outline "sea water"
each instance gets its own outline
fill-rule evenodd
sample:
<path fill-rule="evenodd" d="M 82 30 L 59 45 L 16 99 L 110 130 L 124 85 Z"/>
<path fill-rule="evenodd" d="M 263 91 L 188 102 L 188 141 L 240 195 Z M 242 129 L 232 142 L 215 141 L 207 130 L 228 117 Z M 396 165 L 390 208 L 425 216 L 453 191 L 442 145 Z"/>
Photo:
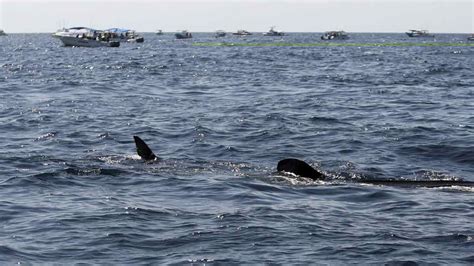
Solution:
<path fill-rule="evenodd" d="M 474 47 L 460 45 L 467 43 L 465 35 L 438 35 L 433 39 L 409 38 L 403 34 L 350 34 L 351 39 L 326 45 L 317 33 L 292 33 L 283 37 L 250 36 L 243 38 L 233 36 L 217 39 L 210 33 L 194 33 L 191 40 L 175 40 L 172 35 L 144 34 L 145 43 L 122 43 L 119 48 L 67 48 L 49 34 L 12 34 L 0 38 L 0 263 L 5 264 L 235 264 L 435 264 L 474 264 L 474 190 L 461 187 L 429 189 L 363 185 L 353 181 L 362 178 L 433 179 L 462 179 L 474 182 Z M 330 177 L 331 181 L 317 182 L 276 173 L 276 162 L 289 157 L 303 159 Z M 161 160 L 156 163 L 143 163 L 135 153 L 133 134 L 145 140 Z"/>

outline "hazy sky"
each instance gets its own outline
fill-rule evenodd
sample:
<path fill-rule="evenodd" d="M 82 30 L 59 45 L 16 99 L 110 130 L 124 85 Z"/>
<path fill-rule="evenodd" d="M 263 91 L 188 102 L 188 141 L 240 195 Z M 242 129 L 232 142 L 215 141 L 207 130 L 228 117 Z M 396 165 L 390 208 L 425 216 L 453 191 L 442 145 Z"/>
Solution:
<path fill-rule="evenodd" d="M 403 32 L 409 29 L 427 29 L 434 32 L 474 33 L 474 0 L 319 0 L 166 0 L 127 0 L 101 0 L 97 1 L 87 0 L 0 0 L 0 28 L 8 32 L 53 32 L 62 27 L 87 26 L 99 29 L 114 27 L 131 28 L 141 32 L 151 32 L 160 29 L 171 31 L 186 29 L 196 32 L 205 31 L 246 29 L 250 31 L 266 31 L 274 24 L 278 29 L 289 32 L 317 32 L 341 29 L 351 32 Z"/>

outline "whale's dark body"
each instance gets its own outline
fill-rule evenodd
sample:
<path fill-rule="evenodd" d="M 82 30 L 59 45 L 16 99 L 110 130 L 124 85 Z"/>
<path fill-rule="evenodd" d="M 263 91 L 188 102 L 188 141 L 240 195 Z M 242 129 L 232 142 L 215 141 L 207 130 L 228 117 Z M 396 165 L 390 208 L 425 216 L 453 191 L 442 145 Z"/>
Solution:
<path fill-rule="evenodd" d="M 458 180 L 414 180 L 392 179 L 359 179 L 353 181 L 358 183 L 378 185 L 412 187 L 438 187 L 455 186 L 474 187 L 474 182 Z M 322 173 L 318 171 L 302 160 L 291 158 L 287 158 L 278 162 L 277 167 L 277 171 L 291 173 L 303 177 L 309 178 L 313 180 L 325 180 L 326 176 Z M 137 154 L 145 161 L 155 161 L 159 159 L 142 139 L 137 136 L 133 136 L 135 141 Z"/>
<path fill-rule="evenodd" d="M 440 187 L 453 186 L 474 187 L 474 182 L 458 180 L 414 180 L 392 179 L 358 179 L 353 182 L 366 184 L 379 185 L 395 186 L 410 187 Z M 277 170 L 281 172 L 286 172 L 295 174 L 299 176 L 309 178 L 315 180 L 323 180 L 327 178 L 321 173 L 302 160 L 291 158 L 287 158 L 289 159 L 284 159 L 278 162 Z"/>

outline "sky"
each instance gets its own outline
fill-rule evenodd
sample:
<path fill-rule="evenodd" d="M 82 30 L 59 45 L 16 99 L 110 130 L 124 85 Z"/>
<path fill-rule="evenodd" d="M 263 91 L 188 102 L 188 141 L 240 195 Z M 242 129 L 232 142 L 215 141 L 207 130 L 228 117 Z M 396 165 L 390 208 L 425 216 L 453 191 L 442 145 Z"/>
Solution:
<path fill-rule="evenodd" d="M 437 33 L 474 33 L 474 0 L 269 0 L 122 0 L 4 0 L 0 0 L 0 28 L 9 33 L 53 32 L 62 27 L 84 26 L 100 29 L 119 27 L 134 29 L 140 32 L 153 32 L 159 29 L 168 32 L 186 29 L 195 32 L 211 32 L 216 30 L 235 31 L 239 29 L 261 32 L 266 31 L 272 26 L 286 32 L 321 32 L 331 30 L 344 30 L 348 32 L 402 32 L 412 29 L 425 29 Z"/>

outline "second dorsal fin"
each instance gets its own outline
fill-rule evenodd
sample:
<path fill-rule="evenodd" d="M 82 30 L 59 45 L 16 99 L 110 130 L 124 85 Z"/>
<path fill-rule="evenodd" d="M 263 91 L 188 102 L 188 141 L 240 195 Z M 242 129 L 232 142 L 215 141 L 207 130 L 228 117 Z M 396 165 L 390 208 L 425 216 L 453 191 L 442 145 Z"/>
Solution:
<path fill-rule="evenodd" d="M 277 169 L 278 171 L 282 171 L 292 173 L 302 177 L 305 177 L 310 178 L 314 180 L 321 180 L 325 179 L 325 176 L 321 173 L 316 170 L 305 162 L 297 159 L 291 158 L 287 158 L 289 159 L 284 159 L 278 162 Z"/>

